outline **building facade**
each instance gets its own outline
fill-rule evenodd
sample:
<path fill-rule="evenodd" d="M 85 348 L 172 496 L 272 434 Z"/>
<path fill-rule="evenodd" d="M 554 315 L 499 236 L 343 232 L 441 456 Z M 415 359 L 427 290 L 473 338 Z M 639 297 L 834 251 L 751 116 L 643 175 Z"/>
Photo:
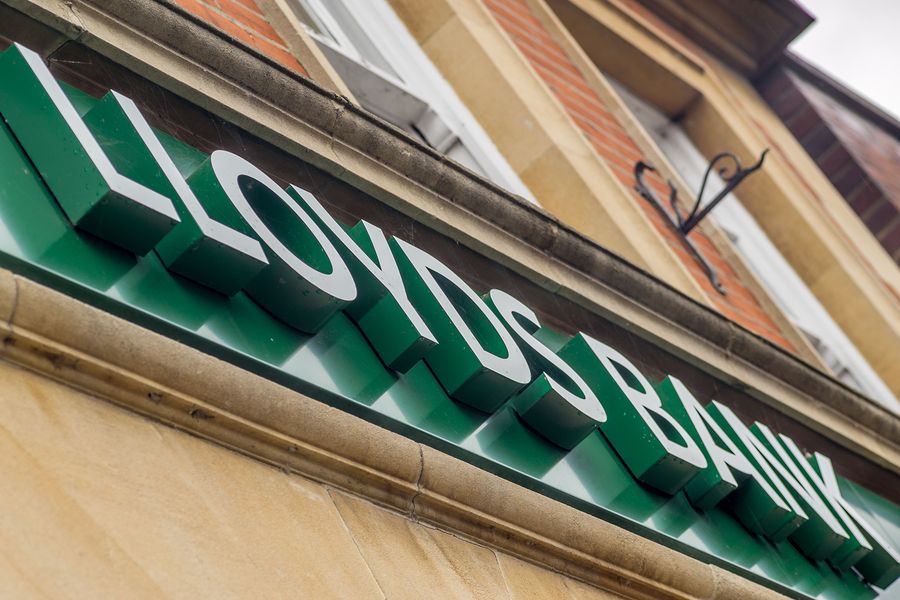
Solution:
<path fill-rule="evenodd" d="M 858 207 L 858 185 L 886 190 L 873 169 L 851 189 L 802 131 L 800 98 L 817 101 L 784 49 L 813 19 L 794 2 L 719 3 L 654 0 L 1 0 L 0 5 L 0 259 L 4 340 L 0 440 L 5 448 L 0 586 L 7 597 L 596 598 L 867 598 L 899 592 L 900 556 L 900 278 L 889 224 Z M 699 207 L 729 185 L 707 216 Z"/>

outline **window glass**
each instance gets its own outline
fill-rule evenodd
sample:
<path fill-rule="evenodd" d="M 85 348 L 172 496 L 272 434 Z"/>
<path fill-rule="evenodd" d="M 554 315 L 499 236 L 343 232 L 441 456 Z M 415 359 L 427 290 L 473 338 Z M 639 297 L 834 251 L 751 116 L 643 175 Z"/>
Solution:
<path fill-rule="evenodd" d="M 379 50 L 357 21 L 350 13 L 345 4 L 339 1 L 333 1 L 328 4 L 328 10 L 352 44 L 361 60 L 365 63 L 381 70 L 398 79 L 403 80 Z"/>
<path fill-rule="evenodd" d="M 312 35 L 319 37 L 328 39 L 335 43 L 336 41 L 333 35 L 321 21 L 315 16 L 315 12 L 308 7 L 305 0 L 297 0 L 294 8 L 296 14 L 301 22 Z"/>

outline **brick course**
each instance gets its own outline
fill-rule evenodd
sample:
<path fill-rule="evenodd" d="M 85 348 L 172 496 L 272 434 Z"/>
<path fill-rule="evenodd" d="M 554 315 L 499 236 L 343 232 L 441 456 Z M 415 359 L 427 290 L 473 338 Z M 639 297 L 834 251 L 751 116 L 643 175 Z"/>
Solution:
<path fill-rule="evenodd" d="M 306 71 L 289 50 L 284 41 L 270 24 L 254 0 L 174 0 L 178 5 L 195 16 L 216 27 L 237 40 L 256 50 L 271 59 L 305 76 Z"/>

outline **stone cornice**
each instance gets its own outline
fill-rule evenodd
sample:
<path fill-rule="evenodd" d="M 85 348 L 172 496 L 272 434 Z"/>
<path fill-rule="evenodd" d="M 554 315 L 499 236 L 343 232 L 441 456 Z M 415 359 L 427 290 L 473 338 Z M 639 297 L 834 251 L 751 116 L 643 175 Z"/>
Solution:
<path fill-rule="evenodd" d="M 8 271 L 0 270 L 0 359 L 15 363 L 115 404 L 276 467 L 371 500 L 416 521 L 423 521 L 630 598 L 692 600 L 747 599 L 774 600 L 782 595 L 716 565 L 709 564 L 501 478 L 479 468 L 308 397 Z"/>

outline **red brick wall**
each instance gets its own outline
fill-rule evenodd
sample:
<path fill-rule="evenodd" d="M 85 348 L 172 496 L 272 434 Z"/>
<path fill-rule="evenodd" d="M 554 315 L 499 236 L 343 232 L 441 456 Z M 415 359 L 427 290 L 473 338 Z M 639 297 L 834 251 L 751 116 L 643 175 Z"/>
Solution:
<path fill-rule="evenodd" d="M 254 0 L 174 0 L 178 5 L 236 39 L 255 49 L 264 55 L 301 74 L 306 74 L 305 70 L 288 49 L 284 41 L 269 23 Z"/>
<path fill-rule="evenodd" d="M 588 140 L 628 190 L 634 186 L 633 165 L 643 158 L 638 147 L 588 84 L 560 46 L 555 42 L 540 22 L 531 12 L 525 0 L 484 0 L 485 5 L 558 99 Z M 634 201 L 639 204 L 675 253 L 712 300 L 721 313 L 750 330 L 789 350 L 794 350 L 772 319 L 768 316 L 728 262 L 702 232 L 694 229 L 690 238 L 716 271 L 727 292 L 724 296 L 715 291 L 702 268 L 690 254 L 683 243 L 653 207 L 634 193 Z M 659 198 L 668 198 L 668 188 L 661 179 L 650 176 L 649 180 Z"/>

